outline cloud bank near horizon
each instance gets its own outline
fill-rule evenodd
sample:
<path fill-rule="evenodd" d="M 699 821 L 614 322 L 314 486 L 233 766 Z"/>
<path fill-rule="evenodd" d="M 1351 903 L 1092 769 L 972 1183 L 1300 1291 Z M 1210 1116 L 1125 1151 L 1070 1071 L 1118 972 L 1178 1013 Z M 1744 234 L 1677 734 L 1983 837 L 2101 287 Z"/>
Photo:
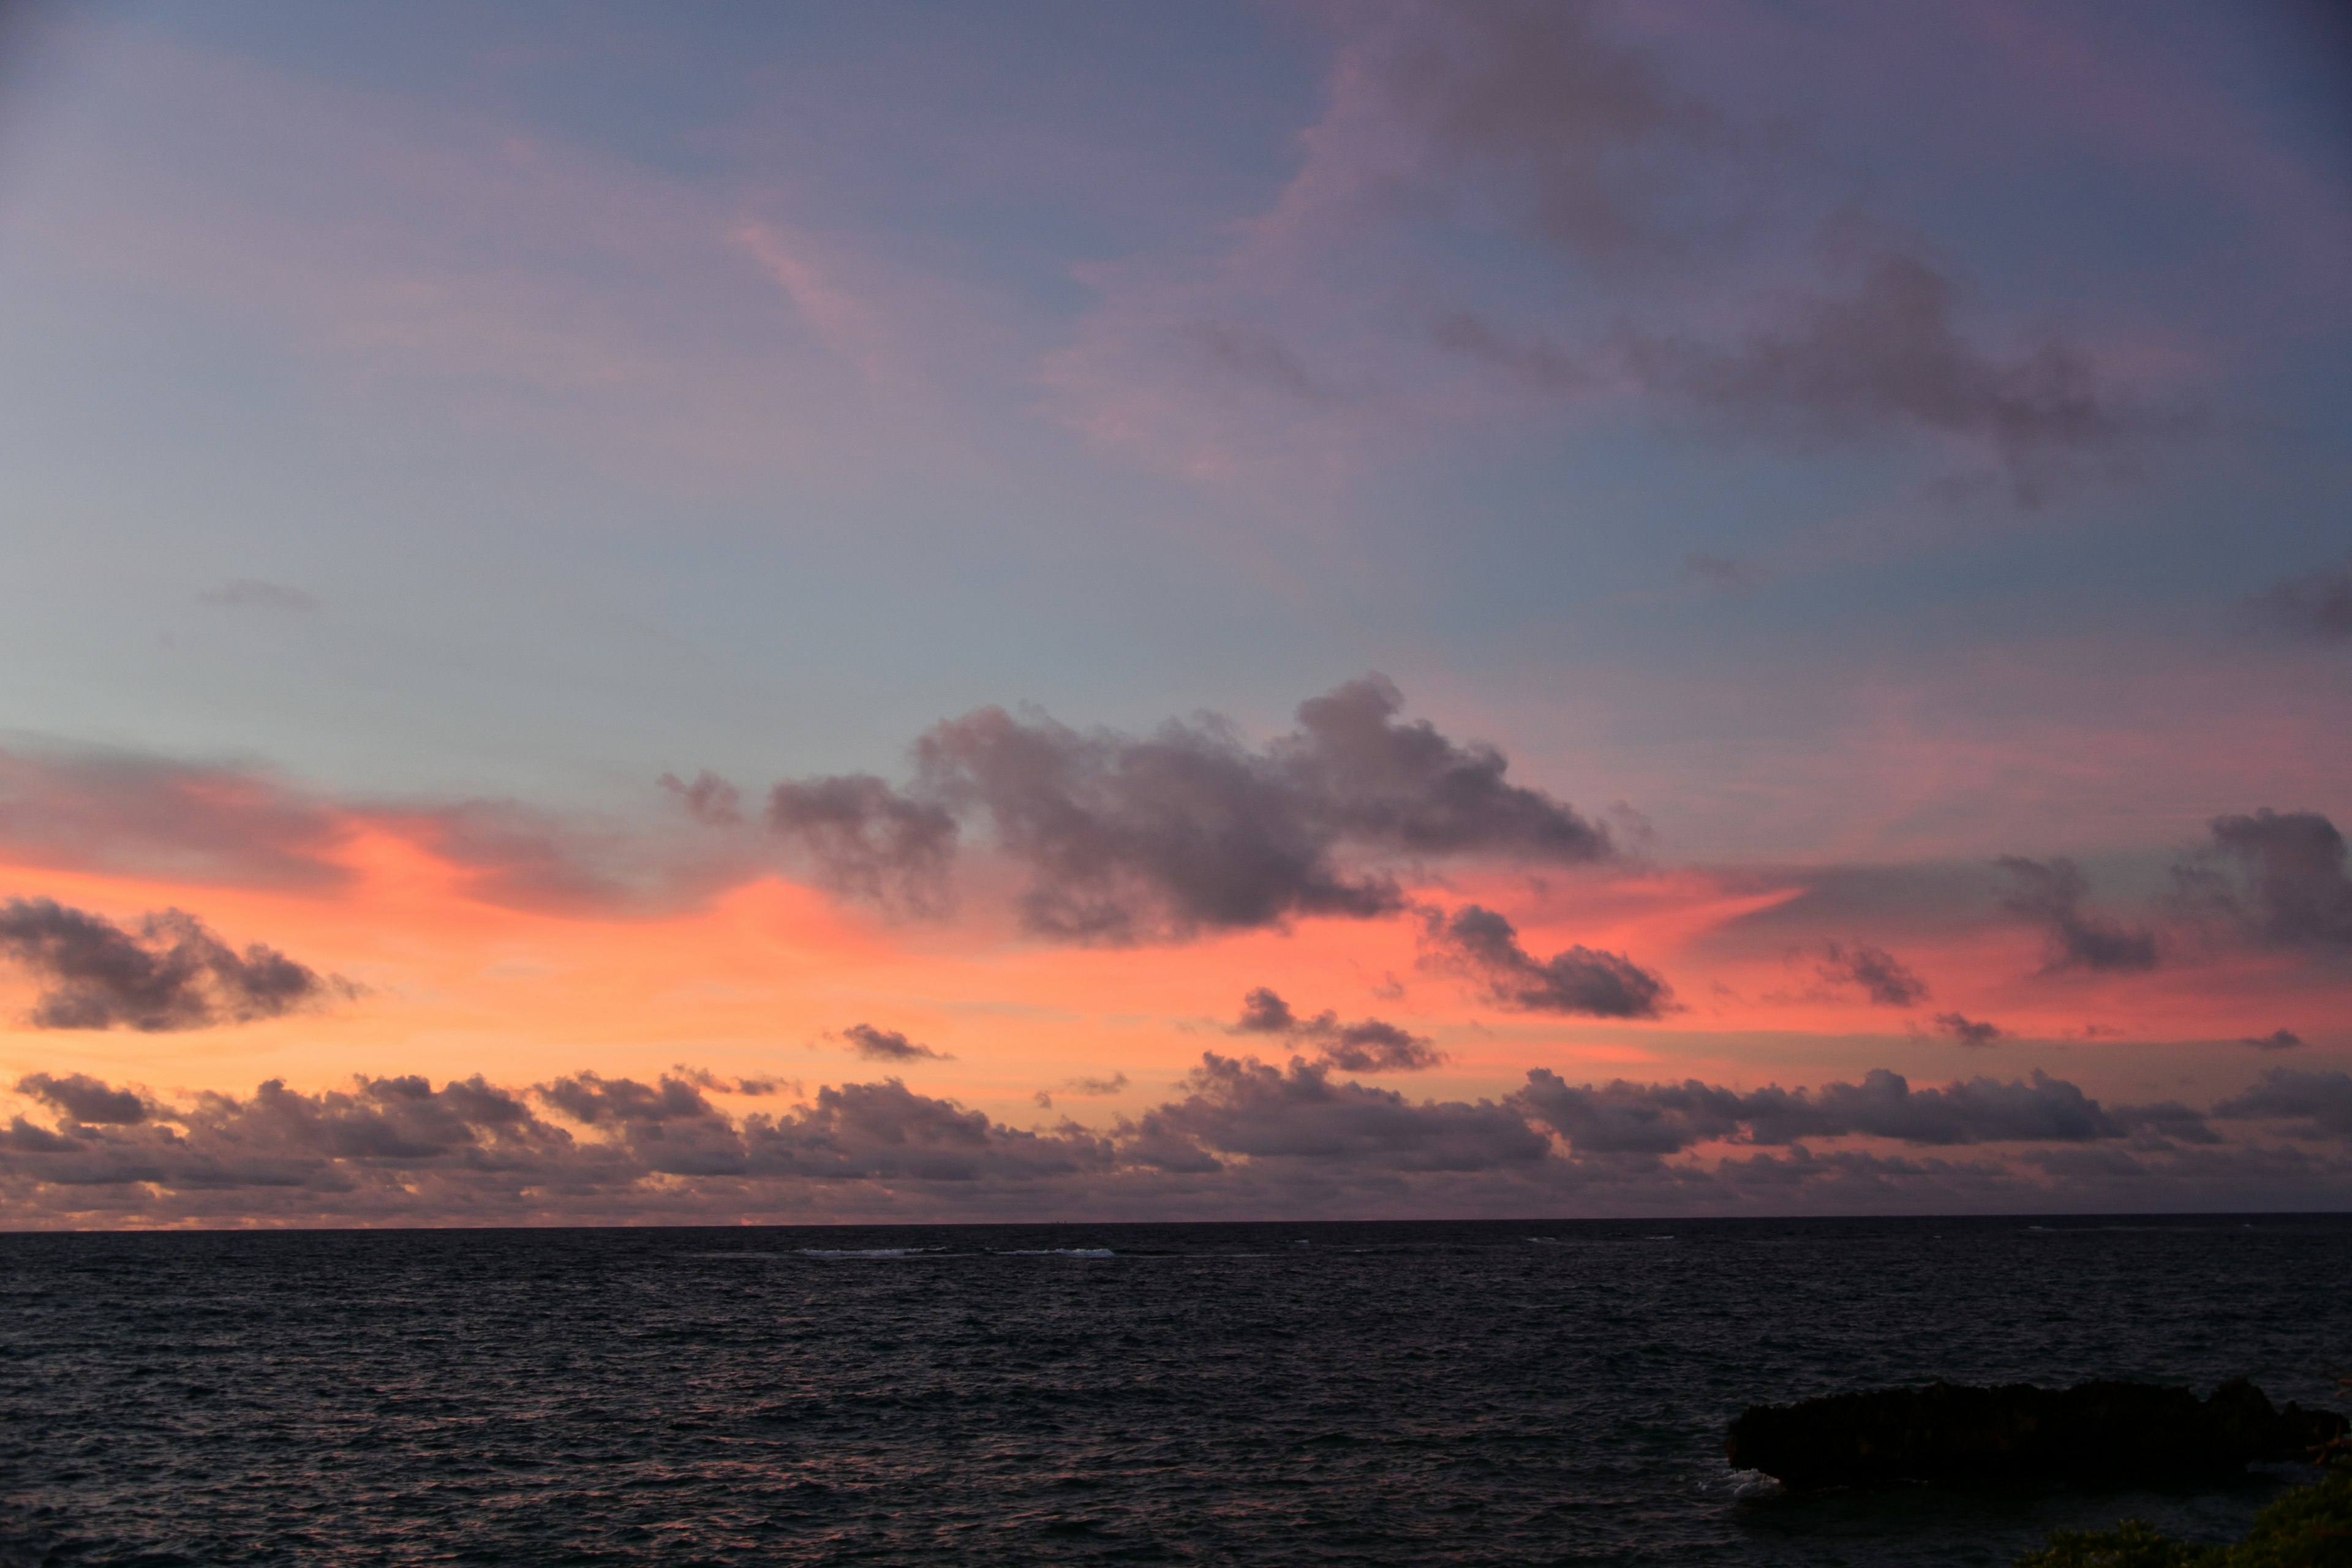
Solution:
<path fill-rule="evenodd" d="M 50 1113 L 47 1126 L 19 1113 L 0 1132 L 0 1196 L 21 1225 L 212 1223 L 403 1225 L 845 1219 L 1340 1217 L 1440 1213 L 1468 1215 L 1849 1212 L 1859 1205 L 1903 1212 L 2299 1207 L 2352 1200 L 2352 1074 L 2279 1068 L 2201 1111 L 2176 1101 L 2107 1105 L 2044 1073 L 1918 1088 L 1888 1068 L 1813 1088 L 1739 1090 L 1698 1081 L 1573 1083 L 1542 1068 L 1501 1099 L 1419 1101 L 1294 1056 L 1286 1067 L 1208 1051 L 1164 1101 L 1097 1130 L 1069 1120 L 1025 1130 L 887 1079 L 825 1086 L 789 1106 L 730 1115 L 711 1094 L 769 1098 L 777 1088 L 681 1069 L 648 1082 L 583 1072 L 515 1089 L 477 1076 L 435 1087 L 422 1076 L 356 1077 L 349 1087 L 306 1093 L 272 1079 L 245 1097 L 210 1091 L 172 1100 L 80 1075 L 26 1074 L 15 1091 Z"/>

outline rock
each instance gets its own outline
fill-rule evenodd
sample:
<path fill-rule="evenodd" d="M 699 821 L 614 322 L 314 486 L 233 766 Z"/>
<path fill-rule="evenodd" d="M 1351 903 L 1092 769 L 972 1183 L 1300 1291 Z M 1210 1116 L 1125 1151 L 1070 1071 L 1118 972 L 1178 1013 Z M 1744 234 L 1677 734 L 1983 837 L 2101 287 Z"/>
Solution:
<path fill-rule="evenodd" d="M 1751 1406 L 1730 1425 L 1727 1451 L 1735 1468 L 1761 1470 L 1792 1489 L 1906 1481 L 1987 1480 L 2171 1481 L 2210 1479 L 2240 1473 L 2250 1460 L 2303 1459 L 2347 1431 L 2345 1416 L 2290 1405 L 2281 1413 L 2252 1384 L 2238 1378 L 2201 1403 L 2187 1389 L 2123 1382 L 2090 1382 L 2060 1391 L 2022 1384 L 1987 1389 L 1937 1383 L 1927 1388 L 1885 1390 L 1819 1398 L 1786 1407 Z"/>

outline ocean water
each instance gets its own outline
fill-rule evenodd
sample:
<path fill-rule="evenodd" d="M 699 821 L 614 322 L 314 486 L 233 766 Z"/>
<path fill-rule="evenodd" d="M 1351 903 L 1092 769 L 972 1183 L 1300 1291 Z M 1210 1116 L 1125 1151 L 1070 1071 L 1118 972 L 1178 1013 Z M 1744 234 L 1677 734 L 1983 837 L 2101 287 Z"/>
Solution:
<path fill-rule="evenodd" d="M 2189 1536 L 2230 1537 L 2294 1474 L 2286 1467 L 2202 1489 L 1932 1489 L 1793 1498 L 1727 1468 L 1723 1429 L 1743 1405 L 1892 1384 L 2144 1378 L 2200 1387 L 2245 1373 L 2277 1399 L 2327 1403 L 2352 1357 L 2352 1218 L 1231 1225 L 361 1233 L 0 1236 L 0 1561 L 12 1564 L 948 1563 L 2005 1564 L 2055 1527 L 2103 1526 L 2137 1513 Z"/>

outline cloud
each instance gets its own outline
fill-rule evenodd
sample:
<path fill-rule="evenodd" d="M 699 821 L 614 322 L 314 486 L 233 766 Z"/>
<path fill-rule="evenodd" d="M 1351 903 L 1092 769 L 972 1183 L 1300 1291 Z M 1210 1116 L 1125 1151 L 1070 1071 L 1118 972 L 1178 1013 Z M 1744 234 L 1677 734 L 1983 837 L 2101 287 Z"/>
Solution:
<path fill-rule="evenodd" d="M 471 1079 L 364 1076 L 311 1093 L 271 1080 L 247 1096 L 207 1091 L 163 1100 L 79 1076 L 27 1075 L 16 1090 L 59 1113 L 52 1127 L 19 1115 L 0 1131 L 0 1196 L 17 1223 L 519 1223 L 748 1217 L 1294 1215 L 1929 1211 L 2050 1209 L 2246 1206 L 2247 1197 L 2329 1202 L 2352 1190 L 2352 1161 L 2284 1143 L 2222 1140 L 2212 1123 L 2279 1125 L 2289 1139 L 2352 1142 L 2352 1077 L 2279 1071 L 2209 1114 L 2175 1103 L 2106 1107 L 2060 1079 L 1974 1079 L 1920 1089 L 1886 1069 L 1815 1088 L 1738 1089 L 1701 1082 L 1572 1084 L 1542 1068 L 1501 1100 L 1415 1100 L 1295 1058 L 1286 1068 L 1207 1052 L 1171 1098 L 1100 1132 L 1072 1123 L 1024 1131 L 891 1079 L 820 1087 L 813 1098 L 732 1118 L 705 1095 L 711 1075 L 687 1068 L 648 1082 L 582 1071 L 518 1089 Z M 1848 1139 L 1984 1152 L 1966 1162 L 1838 1145 Z M 1752 1147 L 1754 1154 L 1700 1153 L 1706 1144 Z"/>
<path fill-rule="evenodd" d="M 323 975 L 258 942 L 238 952 L 226 945 L 194 916 L 174 909 L 146 914 L 133 932 L 103 918 L 44 899 L 15 899 L 0 904 L 0 954 L 37 974 L 45 984 L 27 1021 L 37 1029 L 104 1029 L 122 1026 L 148 1032 L 190 1029 L 274 1017 L 354 993 L 350 983 Z"/>
<path fill-rule="evenodd" d="M 710 847 L 699 839 L 500 800 L 323 800 L 287 785 L 261 770 L 129 753 L 0 749 L 0 861 L 173 882 L 322 892 L 346 889 L 354 879 L 347 851 L 365 834 L 397 836 L 457 869 L 468 896 L 505 907 L 570 913 L 639 912 L 693 900 L 743 876 L 751 859 L 737 840 Z M 724 795 L 705 795 L 713 808 Z"/>
<path fill-rule="evenodd" d="M 2261 623 L 2294 637 L 2326 642 L 2352 641 L 2352 569 L 2318 568 L 2276 582 L 2246 602 L 2246 610 Z"/>
<path fill-rule="evenodd" d="M 1056 1090 L 1040 1089 L 1034 1094 L 1034 1101 L 1044 1109 L 1052 1110 L 1055 1092 L 1087 1098 L 1106 1098 L 1124 1093 L 1129 1081 L 1123 1071 L 1118 1071 L 1108 1078 L 1079 1076 L 1066 1079 Z"/>
<path fill-rule="evenodd" d="M 2116 1107 L 2109 1114 L 2114 1124 L 2126 1131 L 2140 1134 L 2142 1143 L 2174 1142 L 2204 1145 L 2217 1144 L 2224 1141 L 2209 1126 L 2207 1115 L 2173 1100 L 2145 1105 Z"/>
<path fill-rule="evenodd" d="M 1328 1067 L 1294 1059 L 1285 1071 L 1252 1058 L 1230 1058 L 1210 1051 L 1186 1079 L 1186 1097 L 1147 1111 L 1124 1135 L 1135 1158 L 1177 1172 L 1215 1170 L 1223 1157 L 1339 1163 L 1387 1171 L 1481 1171 L 1542 1161 L 1549 1145 L 1512 1110 L 1491 1101 L 1412 1102 L 1394 1091 L 1332 1080 Z"/>
<path fill-rule="evenodd" d="M 1979 1047 L 1989 1046 L 2005 1037 L 2005 1032 L 1992 1023 L 1970 1019 L 1958 1012 L 1944 1012 L 1935 1016 L 1933 1025 L 1936 1031 L 1963 1047 Z"/>
<path fill-rule="evenodd" d="M 787 1093 L 797 1098 L 803 1092 L 799 1081 L 767 1077 L 727 1079 L 705 1069 L 681 1064 L 674 1069 L 674 1076 L 695 1088 L 708 1092 L 751 1098 L 763 1098 Z"/>
<path fill-rule="evenodd" d="M 665 773 L 657 781 L 658 785 L 677 798 L 694 820 L 707 826 L 731 826 L 742 822 L 740 792 L 736 786 L 709 770 L 703 770 L 690 784 L 680 780 L 676 774 Z"/>
<path fill-rule="evenodd" d="M 942 909 L 959 830 L 952 814 L 938 804 L 909 799 L 873 774 L 853 774 L 778 784 L 771 793 L 767 818 L 772 830 L 801 844 L 814 857 L 824 882 L 837 892 L 918 913 L 931 913 Z"/>
<path fill-rule="evenodd" d="M 2287 1049 L 2300 1047 L 2305 1043 L 2299 1036 L 2287 1028 L 2280 1027 L 2268 1036 L 2246 1037 L 2238 1042 L 2260 1049 L 2273 1050 Z"/>
<path fill-rule="evenodd" d="M 1448 915 L 1438 910 L 1424 910 L 1423 941 L 1433 964 L 1479 981 L 1489 1002 L 1512 1010 L 1622 1018 L 1655 1018 L 1671 1006 L 1671 988 L 1663 978 L 1621 955 L 1576 945 L 1539 962 L 1522 947 L 1508 919 L 1475 904 L 1467 904 Z"/>
<path fill-rule="evenodd" d="M 573 1120 L 589 1126 L 657 1124 L 672 1121 L 709 1121 L 719 1120 L 719 1114 L 703 1096 L 702 1088 L 690 1076 L 665 1074 L 651 1087 L 628 1079 L 607 1080 L 592 1071 L 558 1079 L 533 1090 L 538 1097 Z"/>
<path fill-rule="evenodd" d="M 1331 395 L 1318 384 L 1294 355 L 1273 334 L 1244 324 L 1223 321 L 1203 320 L 1187 323 L 1180 331 L 1209 363 L 1237 378 L 1268 386 L 1309 404 L 1329 402 Z"/>
<path fill-rule="evenodd" d="M 1833 1082 L 1813 1090 L 1770 1088 L 1744 1093 L 1702 1083 L 1570 1085 L 1548 1069 L 1534 1069 L 1513 1100 L 1559 1132 L 1580 1154 L 1664 1156 L 1708 1142 L 1740 1141 L 1767 1145 L 1858 1135 L 1931 1146 L 2030 1141 L 2081 1142 L 2118 1138 L 2152 1113 L 2110 1114 L 2072 1084 L 2035 1072 L 2028 1081 L 1979 1079 L 1916 1090 L 1901 1074 L 1874 1068 L 1859 1083 Z M 2183 1111 L 2175 1124 L 2191 1126 L 2195 1113 Z"/>
<path fill-rule="evenodd" d="M 870 1060 L 900 1061 L 921 1059 L 951 1060 L 953 1057 L 912 1041 L 902 1032 L 882 1029 L 860 1022 L 850 1026 L 841 1032 L 858 1057 Z"/>
<path fill-rule="evenodd" d="M 2175 875 L 2190 902 L 2234 915 L 2255 940 L 2280 947 L 2352 948 L 2352 878 L 2347 875 L 2347 850 L 2343 835 L 2326 816 L 2309 812 L 2279 813 L 2266 808 L 2249 816 L 2221 816 L 2209 823 L 2212 844 L 2177 866 Z"/>
<path fill-rule="evenodd" d="M 79 1072 L 60 1079 L 44 1072 L 26 1075 L 16 1083 L 16 1091 L 46 1102 L 74 1120 L 84 1123 L 131 1125 L 147 1120 L 147 1107 L 141 1096 L 128 1089 L 113 1089 L 101 1081 Z"/>
<path fill-rule="evenodd" d="M 1243 1011 L 1233 1029 L 1234 1033 L 1273 1035 L 1316 1047 L 1320 1065 L 1342 1071 L 1366 1073 L 1422 1070 L 1440 1065 L 1448 1058 L 1426 1038 L 1375 1017 L 1344 1025 L 1328 1008 L 1310 1018 L 1299 1019 L 1283 998 L 1270 988 L 1259 987 L 1245 994 Z"/>
<path fill-rule="evenodd" d="M 2043 974 L 2077 967 L 2096 972 L 2139 973 L 2154 968 L 2159 963 L 2157 941 L 2153 931 L 2130 930 L 2084 915 L 2080 907 L 2089 893 L 2089 882 L 2074 861 L 2062 858 L 2042 862 L 2018 857 L 2002 857 L 1995 863 L 2012 877 L 2016 889 L 2003 904 L 2011 912 L 2046 925 L 2049 937 Z"/>
<path fill-rule="evenodd" d="M 921 902 L 943 879 L 962 817 L 985 821 L 997 848 L 1031 874 L 1017 905 L 1025 928 L 1060 940 L 1117 943 L 1284 924 L 1297 916 L 1370 918 L 1402 908 L 1397 872 L 1425 858 L 1485 855 L 1544 865 L 1599 861 L 1614 852 L 1605 830 L 1543 792 L 1507 782 L 1506 758 L 1491 746 L 1454 743 L 1424 721 L 1397 722 L 1403 700 L 1393 685 L 1375 675 L 1300 704 L 1295 731 L 1254 749 L 1220 718 L 1168 723 L 1149 738 L 1069 729 L 1039 713 L 1022 718 L 991 707 L 938 725 L 917 742 L 915 781 L 905 793 L 869 774 L 778 784 L 770 821 L 810 847 L 834 886 L 851 894 Z"/>
<path fill-rule="evenodd" d="M 2211 1114 L 2215 1119 L 2283 1121 L 2298 1122 L 2297 1135 L 2352 1141 L 2352 1076 L 2341 1071 L 2311 1071 L 2276 1068 L 2265 1073 L 2257 1086 L 2216 1106 Z"/>
<path fill-rule="evenodd" d="M 1680 247 L 1687 237 L 1668 192 L 1690 181 L 1690 154 L 1733 152 L 1734 135 L 1713 108 L 1677 90 L 1651 59 L 1596 29 L 1590 5 L 1470 3 L 1398 9 L 1399 26 L 1360 37 L 1342 66 L 1373 83 L 1389 117 L 1423 137 L 1427 157 L 1417 173 L 1423 203 L 1472 193 L 1513 214 L 1518 226 L 1583 261 L 1615 268 Z"/>
<path fill-rule="evenodd" d="M 319 890 L 347 884 L 351 874 L 338 858 L 350 828 L 339 816 L 255 772 L 118 752 L 0 751 L 0 848 L 14 863 L 235 885 Z"/>
<path fill-rule="evenodd" d="M 981 1111 L 910 1091 L 895 1078 L 877 1083 L 821 1088 L 814 1103 L 787 1117 L 748 1119 L 744 1135 L 750 1173 L 766 1177 L 799 1177 L 828 1182 L 1028 1183 L 1078 1176 L 1111 1169 L 1117 1162 L 1111 1142 L 1069 1122 L 1052 1132 L 1022 1131 L 996 1123 Z"/>
<path fill-rule="evenodd" d="M 1949 279 L 1915 256 L 1878 256 L 1852 291 L 1817 295 L 1780 322 L 1731 347 L 1627 331 L 1613 344 L 1614 357 L 1638 384 L 1720 417 L 1735 428 L 1803 441 L 1858 438 L 1886 428 L 1907 427 L 1980 444 L 1999 456 L 2021 500 L 2032 502 L 2064 468 L 2087 456 L 2120 453 L 2181 426 L 2181 420 L 2143 409 L 2105 384 L 2085 352 L 2055 335 L 2008 357 L 1990 353 L 1963 337 L 1953 317 L 1957 290 Z"/>
<path fill-rule="evenodd" d="M 1865 943 L 1846 944 L 1832 941 L 1824 945 L 1815 972 L 1826 985 L 1860 987 L 1874 1004 L 1893 1007 L 1907 1007 L 1927 999 L 1930 988 L 1919 976 L 1885 950 Z"/>
<path fill-rule="evenodd" d="M 201 603 L 215 606 L 297 613 L 316 613 L 321 606 L 319 600 L 302 590 L 257 579 L 239 577 L 198 594 Z"/>

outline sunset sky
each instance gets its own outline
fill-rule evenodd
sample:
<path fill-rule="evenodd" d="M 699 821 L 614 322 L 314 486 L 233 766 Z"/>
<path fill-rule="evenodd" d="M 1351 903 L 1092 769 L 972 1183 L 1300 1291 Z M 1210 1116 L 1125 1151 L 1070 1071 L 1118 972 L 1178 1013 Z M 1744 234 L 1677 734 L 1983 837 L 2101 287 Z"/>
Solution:
<path fill-rule="evenodd" d="M 2352 1202 L 2352 32 L 2318 5 L 1852 3 L 642 5 L 209 0 L 0 9 L 0 1226 L 462 1224 L 2302 1209 Z"/>

